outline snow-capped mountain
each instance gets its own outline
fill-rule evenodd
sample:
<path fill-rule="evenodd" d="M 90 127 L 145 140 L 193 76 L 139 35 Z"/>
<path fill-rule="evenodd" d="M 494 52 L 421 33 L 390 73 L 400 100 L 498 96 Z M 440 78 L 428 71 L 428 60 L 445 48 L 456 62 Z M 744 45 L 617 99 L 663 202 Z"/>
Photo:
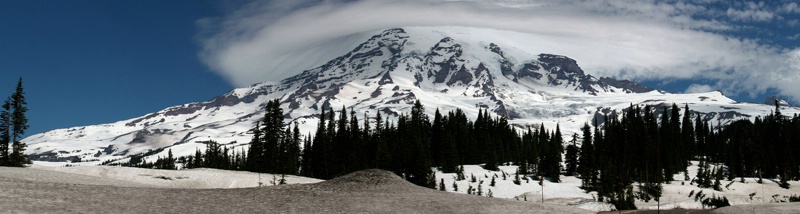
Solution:
<path fill-rule="evenodd" d="M 764 104 L 769 105 L 773 105 L 773 107 L 776 103 L 780 106 L 793 106 L 786 100 L 777 96 L 771 96 L 767 98 L 766 98 L 764 102 Z"/>
<path fill-rule="evenodd" d="M 480 107 L 500 116 L 506 116 L 512 124 L 518 127 L 537 127 L 542 124 L 548 129 L 560 124 L 565 136 L 577 131 L 585 123 L 591 123 L 594 118 L 623 111 L 631 105 L 689 105 L 694 115 L 715 123 L 725 124 L 733 120 L 768 114 L 775 108 L 771 105 L 738 103 L 718 92 L 690 94 L 670 94 L 629 81 L 588 75 L 579 67 L 578 62 L 565 56 L 537 53 L 533 50 L 521 49 L 516 40 L 499 37 L 496 30 L 456 27 L 407 27 L 374 32 L 374 36 L 360 44 L 354 44 L 354 49 L 320 66 L 275 83 L 263 83 L 237 89 L 209 101 L 192 103 L 172 107 L 140 117 L 107 124 L 52 130 L 23 139 L 29 146 L 27 152 L 34 160 L 64 161 L 69 160 L 126 161 L 130 155 L 147 153 L 150 157 L 165 156 L 167 147 L 177 156 L 187 155 L 205 147 L 202 141 L 213 140 L 237 149 L 246 148 L 251 136 L 248 131 L 262 115 L 261 109 L 267 100 L 280 99 L 288 122 L 298 122 L 303 133 L 313 133 L 320 109 L 352 110 L 362 119 L 375 116 L 377 111 L 391 120 L 401 113 L 410 112 L 411 104 L 418 98 L 431 116 L 438 109 L 445 112 L 459 108 L 472 118 L 477 116 Z M 788 114 L 800 112 L 799 108 L 785 107 Z"/>

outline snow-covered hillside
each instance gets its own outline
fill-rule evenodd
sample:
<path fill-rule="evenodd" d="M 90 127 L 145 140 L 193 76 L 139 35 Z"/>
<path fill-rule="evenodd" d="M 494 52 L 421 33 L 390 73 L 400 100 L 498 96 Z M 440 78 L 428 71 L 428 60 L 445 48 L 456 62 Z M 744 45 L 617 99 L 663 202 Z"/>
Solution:
<path fill-rule="evenodd" d="M 544 126 L 552 129 L 559 123 L 566 137 L 577 131 L 585 123 L 591 123 L 597 117 L 623 111 L 631 105 L 689 105 L 693 112 L 693 117 L 699 116 L 708 121 L 724 124 L 737 119 L 751 119 L 774 110 L 774 106 L 758 104 L 738 103 L 718 92 L 691 94 L 672 94 L 645 87 L 633 82 L 587 75 L 573 59 L 563 56 L 539 53 L 523 34 L 487 29 L 456 27 L 408 27 L 369 33 L 375 35 L 361 44 L 352 44 L 353 50 L 322 65 L 276 83 L 263 83 L 237 89 L 208 101 L 170 107 L 161 111 L 113 123 L 55 130 L 32 135 L 23 140 L 29 145 L 27 152 L 32 159 L 47 161 L 127 161 L 130 155 L 148 153 L 148 162 L 159 156 L 166 156 L 170 148 L 176 157 L 191 154 L 197 149 L 206 149 L 202 141 L 213 140 L 236 149 L 246 149 L 251 136 L 248 131 L 262 115 L 261 109 L 267 100 L 280 99 L 285 113 L 286 122 L 298 122 L 302 133 L 313 133 L 320 109 L 354 110 L 361 120 L 363 115 L 374 116 L 378 111 L 391 121 L 402 112 L 409 112 L 413 101 L 419 99 L 431 116 L 437 108 L 444 112 L 460 108 L 470 117 L 476 118 L 479 108 L 484 108 L 496 115 L 508 117 L 511 124 L 520 128 Z M 784 114 L 789 115 L 800 112 L 798 108 L 782 106 Z"/>
<path fill-rule="evenodd" d="M 437 184 L 443 179 L 446 191 L 467 194 L 468 189 L 472 187 L 472 194 L 476 195 L 480 187 L 482 196 L 504 198 L 532 203 L 542 203 L 564 205 L 595 211 L 606 211 L 611 210 L 615 207 L 609 203 L 597 202 L 597 192 L 586 192 L 580 188 L 581 184 L 580 178 L 569 176 L 562 177 L 562 183 L 553 183 L 545 179 L 544 184 L 540 186 L 539 181 L 531 177 L 520 176 L 520 184 L 514 184 L 517 166 L 500 166 L 500 171 L 494 171 L 486 170 L 477 165 L 464 165 L 466 180 L 456 181 L 456 174 L 436 172 Z M 796 189 L 784 189 L 779 186 L 777 181 L 765 179 L 763 184 L 757 183 L 758 178 L 746 178 L 743 184 L 738 177 L 732 181 L 722 180 L 723 187 L 721 191 L 716 191 L 710 188 L 700 188 L 688 181 L 684 181 L 683 173 L 674 175 L 675 180 L 670 184 L 663 184 L 663 193 L 660 204 L 653 200 L 647 201 L 637 200 L 636 204 L 639 209 L 655 210 L 659 209 L 703 209 L 702 198 L 696 199 L 695 195 L 702 192 L 703 198 L 718 197 L 726 197 L 732 206 L 736 205 L 778 203 L 782 200 L 788 201 L 787 197 L 800 194 Z M 692 166 L 687 167 L 691 180 L 696 175 L 698 168 L 698 161 L 692 161 Z M 791 185 L 798 185 L 800 182 L 790 181 Z M 493 177 L 496 185 L 490 186 Z M 471 181 L 472 176 L 476 178 L 476 182 Z M 639 184 L 633 183 L 634 189 Z M 455 183 L 457 187 L 457 192 L 453 185 Z"/>

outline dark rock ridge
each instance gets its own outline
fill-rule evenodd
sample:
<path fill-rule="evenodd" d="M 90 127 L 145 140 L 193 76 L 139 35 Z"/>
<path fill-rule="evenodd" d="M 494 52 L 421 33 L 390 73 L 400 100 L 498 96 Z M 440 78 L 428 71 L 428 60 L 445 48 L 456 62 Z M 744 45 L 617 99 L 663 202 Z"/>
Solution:
<path fill-rule="evenodd" d="M 789 102 L 784 99 L 777 96 L 771 96 L 767 98 L 766 98 L 763 104 L 769 105 L 773 105 L 773 107 L 776 103 L 780 106 L 788 106 L 786 107 L 793 106 Z"/>

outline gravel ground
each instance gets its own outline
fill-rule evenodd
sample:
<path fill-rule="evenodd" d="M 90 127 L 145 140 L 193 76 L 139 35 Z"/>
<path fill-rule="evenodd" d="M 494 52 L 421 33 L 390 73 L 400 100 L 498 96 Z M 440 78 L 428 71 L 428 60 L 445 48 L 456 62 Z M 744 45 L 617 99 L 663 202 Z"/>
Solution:
<path fill-rule="evenodd" d="M 256 188 L 222 189 L 204 189 L 158 188 L 142 184 L 103 178 L 27 168 L 10 168 L 0 167 L 0 212 L 21 213 L 218 213 L 419 213 L 591 213 L 590 211 L 563 206 L 506 200 L 459 194 L 447 193 L 415 186 L 389 172 L 380 170 L 368 170 L 357 172 L 327 181 L 313 184 L 297 184 Z"/>
<path fill-rule="evenodd" d="M 739 205 L 732 206 L 720 208 L 712 211 L 711 213 L 728 214 L 746 214 L 750 213 L 755 214 L 769 214 L 780 213 L 795 214 L 800 213 L 800 203 L 796 202 L 794 203 L 779 203 L 761 204 Z"/>

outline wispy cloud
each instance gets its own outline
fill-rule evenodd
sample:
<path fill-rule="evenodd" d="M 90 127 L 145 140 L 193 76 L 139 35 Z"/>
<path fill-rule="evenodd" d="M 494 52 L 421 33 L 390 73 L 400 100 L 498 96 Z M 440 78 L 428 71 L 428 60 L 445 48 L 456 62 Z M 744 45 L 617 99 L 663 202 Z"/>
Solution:
<path fill-rule="evenodd" d="M 735 20 L 752 21 L 767 21 L 772 20 L 775 15 L 773 12 L 767 9 L 763 1 L 758 3 L 753 2 L 749 2 L 745 3 L 745 8 L 740 10 L 732 8 L 728 8 L 727 13 L 728 16 Z"/>
<path fill-rule="evenodd" d="M 715 90 L 711 87 L 713 86 L 702 84 L 693 84 L 686 88 L 685 94 L 686 93 L 693 93 L 708 92 L 713 91 Z"/>
<path fill-rule="evenodd" d="M 467 1 L 396 0 L 320 1 L 254 1 L 224 17 L 205 19 L 198 22 L 203 30 L 200 39 L 203 49 L 200 56 L 210 67 L 238 86 L 264 81 L 276 81 L 321 64 L 354 48 L 352 44 L 365 40 L 370 34 L 361 34 L 393 27 L 416 26 L 463 26 L 489 28 L 529 34 L 539 40 L 535 49 L 528 52 L 561 54 L 574 58 L 590 74 L 640 80 L 679 79 L 702 79 L 716 82 L 713 87 L 729 94 L 745 94 L 756 96 L 772 88 L 800 101 L 800 91 L 792 82 L 800 82 L 800 48 L 769 45 L 756 38 L 735 37 L 730 33 L 745 29 L 736 23 L 770 21 L 799 10 L 794 2 L 769 5 L 748 2 L 722 7 L 712 0 L 688 2 L 635 1 L 531 0 Z"/>

